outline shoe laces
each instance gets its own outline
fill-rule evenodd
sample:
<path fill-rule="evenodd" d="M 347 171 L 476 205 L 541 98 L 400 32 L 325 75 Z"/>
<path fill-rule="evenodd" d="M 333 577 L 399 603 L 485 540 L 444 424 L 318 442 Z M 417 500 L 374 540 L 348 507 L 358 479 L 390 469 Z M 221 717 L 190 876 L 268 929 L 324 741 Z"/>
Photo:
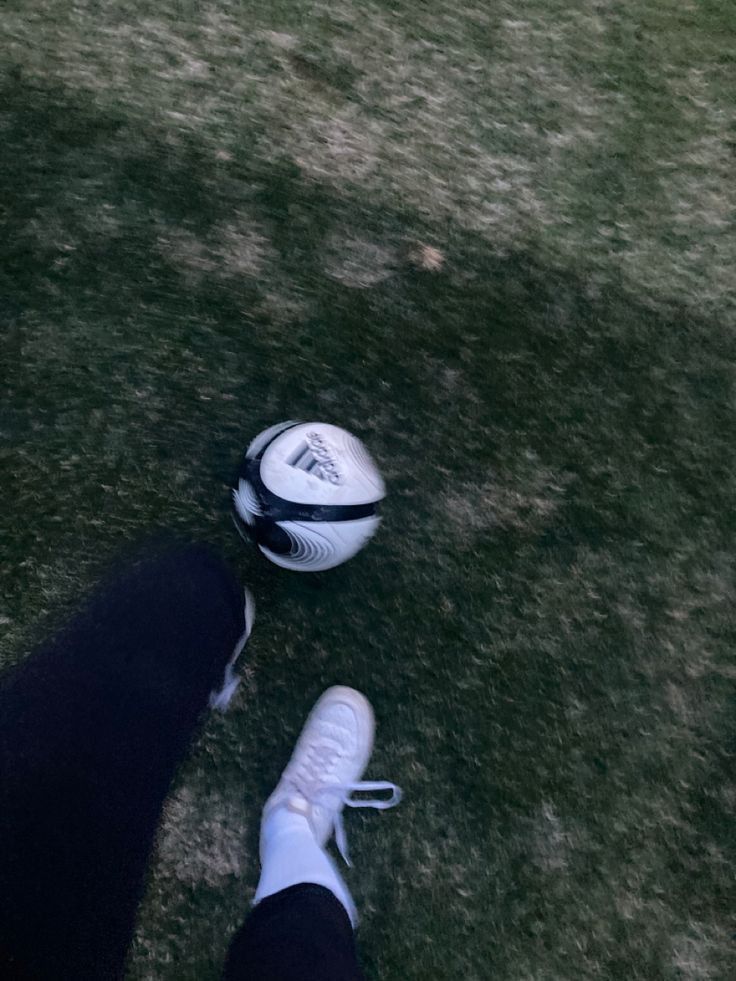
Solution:
<path fill-rule="evenodd" d="M 317 781 L 313 775 L 310 764 L 316 764 L 318 769 L 329 772 L 340 754 L 339 748 L 324 743 L 309 747 L 306 761 L 294 776 L 293 783 L 299 794 L 313 807 L 320 807 L 332 812 L 331 826 L 338 851 L 348 867 L 352 867 L 342 813 L 343 806 L 354 808 L 370 808 L 378 810 L 387 810 L 397 805 L 402 797 L 402 790 L 390 781 L 359 781 L 333 784 Z M 352 798 L 352 793 L 374 793 L 391 792 L 391 797 L 367 798 Z"/>
<path fill-rule="evenodd" d="M 353 808 L 372 808 L 378 810 L 384 810 L 392 808 L 400 802 L 402 795 L 401 789 L 393 783 L 388 781 L 359 781 L 348 784 L 321 788 L 317 793 L 317 798 L 332 791 L 340 793 L 340 800 L 343 805 Z M 353 867 L 348 852 L 347 838 L 344 826 L 342 811 L 338 809 L 335 813 L 333 820 L 336 845 L 340 854 L 348 867 Z M 361 798 L 354 799 L 349 795 L 355 792 L 380 792 L 391 791 L 391 797 L 367 799 Z"/>

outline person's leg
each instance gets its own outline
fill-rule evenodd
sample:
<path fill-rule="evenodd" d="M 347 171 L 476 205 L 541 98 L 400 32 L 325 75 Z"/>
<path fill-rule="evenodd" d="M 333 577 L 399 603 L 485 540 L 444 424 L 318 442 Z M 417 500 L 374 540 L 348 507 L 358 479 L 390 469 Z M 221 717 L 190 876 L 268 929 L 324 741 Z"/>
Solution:
<path fill-rule="evenodd" d="M 356 690 L 337 686 L 324 693 L 309 716 L 288 765 L 264 809 L 261 830 L 261 875 L 255 897 L 255 907 L 231 945 L 225 971 L 225 981 L 355 981 L 362 978 L 356 955 L 353 932 L 358 920 L 353 900 L 325 847 L 334 830 L 339 850 L 347 862 L 347 850 L 342 821 L 343 805 L 385 808 L 397 804 L 401 793 L 392 783 L 359 783 L 371 754 L 374 728 L 373 714 L 369 702 Z M 392 791 L 389 800 L 352 800 L 349 795 L 356 790 Z"/>
<path fill-rule="evenodd" d="M 85 609 L 50 643 L 5 677 L 0 685 L 0 977 L 85 981 L 121 978 L 148 861 L 165 795 L 213 689 L 222 686 L 225 670 L 244 631 L 243 593 L 225 565 L 205 547 L 178 547 L 139 562 L 97 591 Z"/>
<path fill-rule="evenodd" d="M 353 926 L 344 906 L 327 887 L 303 883 L 290 887 L 266 898 L 256 905 L 233 940 L 229 950 L 224 975 L 224 981 L 362 981 L 363 975 L 357 961 Z"/>

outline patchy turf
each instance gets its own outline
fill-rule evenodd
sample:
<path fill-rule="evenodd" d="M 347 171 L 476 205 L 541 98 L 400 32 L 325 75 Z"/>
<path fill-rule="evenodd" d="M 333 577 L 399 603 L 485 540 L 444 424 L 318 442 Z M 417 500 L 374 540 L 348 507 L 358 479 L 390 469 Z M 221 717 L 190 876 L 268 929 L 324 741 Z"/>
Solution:
<path fill-rule="evenodd" d="M 354 683 L 373 699 L 380 729 L 371 774 L 400 782 L 407 798 L 395 813 L 348 816 L 356 869 L 348 878 L 364 918 L 359 942 L 369 978 L 722 980 L 734 975 L 734 596 L 734 205 L 733 159 L 736 95 L 731 14 L 718 3 L 494 3 L 457 12 L 448 3 L 291 4 L 137 2 L 124 8 L 33 0 L 6 3 L 0 83 L 0 363 L 4 370 L 0 592 L 3 661 L 8 663 L 95 578 L 100 562 L 157 525 L 217 542 L 257 591 L 259 614 L 245 685 L 230 715 L 210 720 L 171 797 L 130 968 L 130 979 L 213 980 L 256 884 L 258 813 L 313 699 L 331 682 Z M 328 418 L 363 436 L 389 480 L 384 526 L 373 546 L 338 573 L 301 578 L 266 567 L 238 543 L 227 513 L 227 486 L 244 443 L 261 426 L 288 417 Z"/>

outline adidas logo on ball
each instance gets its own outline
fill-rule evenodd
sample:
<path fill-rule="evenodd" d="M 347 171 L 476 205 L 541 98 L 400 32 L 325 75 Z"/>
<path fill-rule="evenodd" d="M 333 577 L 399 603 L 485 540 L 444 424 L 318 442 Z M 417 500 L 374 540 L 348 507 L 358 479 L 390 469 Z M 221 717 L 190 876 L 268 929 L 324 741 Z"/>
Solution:
<path fill-rule="evenodd" d="M 375 532 L 380 522 L 376 508 L 386 493 L 383 480 L 364 445 L 344 429 L 330 424 L 287 422 L 269 428 L 257 436 L 247 449 L 233 494 L 233 512 L 236 525 L 244 538 L 252 540 L 269 559 L 282 567 L 299 571 L 322 571 L 340 564 L 356 554 Z"/>
<path fill-rule="evenodd" d="M 317 431 L 306 432 L 306 440 L 298 449 L 296 454 L 289 462 L 290 466 L 302 469 L 334 484 L 340 484 L 343 480 L 332 450 L 329 445 Z"/>

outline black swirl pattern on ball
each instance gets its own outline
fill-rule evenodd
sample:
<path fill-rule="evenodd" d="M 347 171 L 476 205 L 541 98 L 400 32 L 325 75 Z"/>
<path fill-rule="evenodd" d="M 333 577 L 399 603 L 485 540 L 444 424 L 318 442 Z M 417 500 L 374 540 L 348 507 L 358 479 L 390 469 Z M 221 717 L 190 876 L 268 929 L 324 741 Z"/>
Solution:
<path fill-rule="evenodd" d="M 283 528 L 291 541 L 291 549 L 288 557 L 294 562 L 307 568 L 313 566 L 320 565 L 335 555 L 335 549 L 331 542 L 313 532 L 306 535 L 291 528 Z"/>
<path fill-rule="evenodd" d="M 233 501 L 242 518 L 249 524 L 254 524 L 256 518 L 263 516 L 263 510 L 256 494 L 251 484 L 247 480 L 239 479 L 237 489 L 233 491 Z"/>

